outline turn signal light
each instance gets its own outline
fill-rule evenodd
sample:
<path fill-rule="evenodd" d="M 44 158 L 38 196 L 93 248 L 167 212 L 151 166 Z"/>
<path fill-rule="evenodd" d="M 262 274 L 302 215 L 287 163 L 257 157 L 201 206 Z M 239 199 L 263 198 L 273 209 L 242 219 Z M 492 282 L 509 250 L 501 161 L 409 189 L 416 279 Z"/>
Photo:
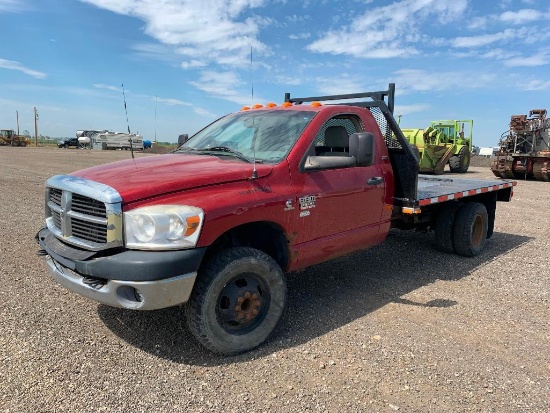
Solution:
<path fill-rule="evenodd" d="M 189 236 L 193 234 L 197 229 L 199 226 L 200 222 L 200 218 L 197 216 L 186 217 L 187 229 L 185 233 L 185 236 Z"/>

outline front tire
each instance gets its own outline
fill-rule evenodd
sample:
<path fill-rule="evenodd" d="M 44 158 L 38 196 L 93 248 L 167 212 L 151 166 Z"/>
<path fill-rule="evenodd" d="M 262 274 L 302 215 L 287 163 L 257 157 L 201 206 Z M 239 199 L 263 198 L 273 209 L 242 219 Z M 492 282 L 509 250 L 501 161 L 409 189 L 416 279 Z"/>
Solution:
<path fill-rule="evenodd" d="M 457 254 L 470 257 L 477 256 L 483 249 L 487 241 L 488 229 L 488 215 L 486 207 L 482 204 L 477 202 L 471 202 L 464 205 L 457 212 L 453 235 L 454 247 Z"/>
<path fill-rule="evenodd" d="M 463 146 L 460 150 L 458 154 L 451 157 L 449 163 L 450 171 L 454 173 L 467 173 L 470 163 L 470 156 L 471 158 L 470 152 L 467 146 Z"/>
<path fill-rule="evenodd" d="M 199 274 L 189 301 L 186 305 L 186 319 L 190 331 L 201 344 L 210 351 L 224 355 L 234 355 L 251 350 L 263 343 L 273 332 L 280 320 L 286 307 L 286 282 L 280 266 L 269 256 L 261 251 L 246 247 L 235 247 L 220 252 L 210 260 Z"/>

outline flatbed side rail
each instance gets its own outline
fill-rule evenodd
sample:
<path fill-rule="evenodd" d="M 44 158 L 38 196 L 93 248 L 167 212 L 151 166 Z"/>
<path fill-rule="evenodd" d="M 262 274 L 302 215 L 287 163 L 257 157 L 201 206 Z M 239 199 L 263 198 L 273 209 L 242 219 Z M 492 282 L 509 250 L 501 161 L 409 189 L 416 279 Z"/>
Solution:
<path fill-rule="evenodd" d="M 368 98 L 372 100 L 346 103 L 338 103 L 350 106 L 356 106 L 365 108 L 371 112 L 378 124 L 387 146 L 395 178 L 395 203 L 399 205 L 412 205 L 417 201 L 418 179 L 418 161 L 409 144 L 398 125 L 393 115 L 394 106 L 395 84 L 390 82 L 388 90 L 382 91 L 368 92 L 349 94 L 318 96 L 299 98 L 291 98 L 289 93 L 285 93 L 285 101 L 298 105 L 307 102 L 322 101 L 345 100 Z"/>
<path fill-rule="evenodd" d="M 456 178 L 458 179 L 448 178 L 438 178 L 420 175 L 419 180 L 419 197 L 415 206 L 421 207 L 453 200 L 501 190 L 510 189 L 517 185 L 517 181 L 505 181 Z"/>

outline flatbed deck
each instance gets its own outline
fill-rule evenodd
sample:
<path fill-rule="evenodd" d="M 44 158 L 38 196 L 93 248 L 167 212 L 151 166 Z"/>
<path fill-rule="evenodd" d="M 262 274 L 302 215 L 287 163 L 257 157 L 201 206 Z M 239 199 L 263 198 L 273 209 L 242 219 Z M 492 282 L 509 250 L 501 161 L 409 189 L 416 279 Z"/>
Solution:
<path fill-rule="evenodd" d="M 515 186 L 518 183 L 514 181 L 498 180 L 472 179 L 456 178 L 444 178 L 427 175 L 418 175 L 418 181 L 417 206 L 422 206 L 444 202 L 451 200 L 483 193 L 495 191 Z"/>

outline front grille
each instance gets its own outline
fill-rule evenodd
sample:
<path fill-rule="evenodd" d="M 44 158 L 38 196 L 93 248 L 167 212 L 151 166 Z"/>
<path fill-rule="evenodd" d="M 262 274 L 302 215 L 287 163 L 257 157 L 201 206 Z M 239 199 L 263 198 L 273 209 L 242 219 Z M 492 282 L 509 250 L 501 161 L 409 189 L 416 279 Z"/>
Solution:
<path fill-rule="evenodd" d="M 106 217 L 106 211 L 105 204 L 101 202 L 94 199 L 82 196 L 77 194 L 73 194 L 72 199 L 71 208 L 73 211 L 97 217 Z"/>
<path fill-rule="evenodd" d="M 72 235 L 89 241 L 100 243 L 107 243 L 107 225 L 105 224 L 90 223 L 82 219 L 72 218 L 71 220 L 71 224 Z"/>
<path fill-rule="evenodd" d="M 51 188 L 50 191 L 50 201 L 54 202 L 56 205 L 61 206 L 61 202 L 62 192 L 61 190 L 55 188 Z"/>
<path fill-rule="evenodd" d="M 48 227 L 55 236 L 62 241 L 88 250 L 96 251 L 122 245 L 122 235 L 121 202 L 104 202 L 105 192 L 102 186 L 97 193 L 89 187 L 102 185 L 91 181 L 78 181 L 76 186 L 67 176 L 58 178 L 55 183 L 61 187 L 47 187 L 46 223 Z M 69 187 L 65 188 L 62 184 L 69 180 Z M 87 194 L 97 195 L 98 199 Z M 113 192 L 113 188 L 107 187 Z M 78 194 L 75 190 L 82 192 Z M 119 201 L 120 198 L 114 200 Z"/>
<path fill-rule="evenodd" d="M 55 226 L 61 230 L 62 223 L 61 220 L 61 215 L 59 212 L 52 210 L 51 211 L 51 216 Z"/>

